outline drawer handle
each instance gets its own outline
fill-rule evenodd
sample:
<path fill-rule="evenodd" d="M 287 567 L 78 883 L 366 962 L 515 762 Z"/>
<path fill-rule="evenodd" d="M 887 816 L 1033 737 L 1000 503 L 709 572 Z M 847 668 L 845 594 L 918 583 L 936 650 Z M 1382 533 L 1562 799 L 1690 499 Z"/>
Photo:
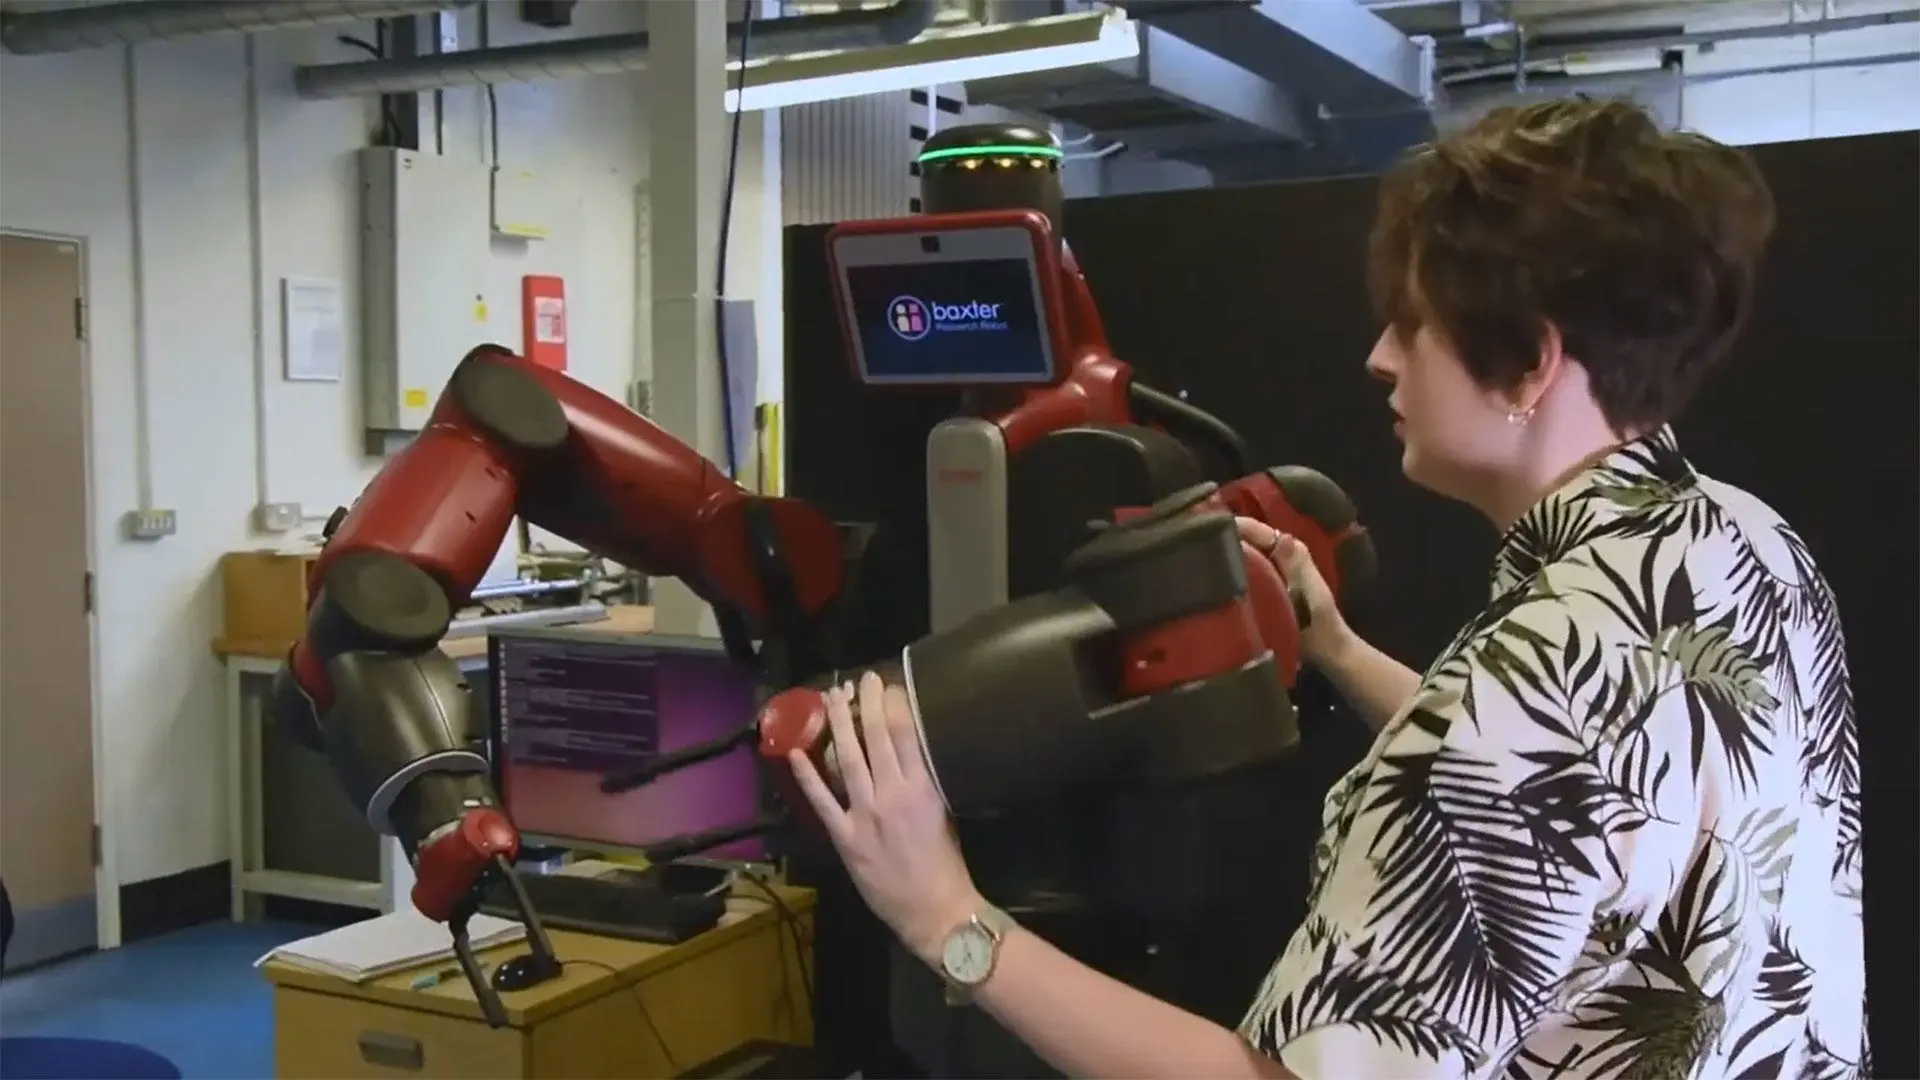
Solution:
<path fill-rule="evenodd" d="M 418 1039 L 391 1033 L 376 1031 L 364 1031 L 359 1038 L 359 1047 L 362 1058 L 368 1064 L 392 1069 L 418 1071 L 424 1068 L 424 1048 Z"/>

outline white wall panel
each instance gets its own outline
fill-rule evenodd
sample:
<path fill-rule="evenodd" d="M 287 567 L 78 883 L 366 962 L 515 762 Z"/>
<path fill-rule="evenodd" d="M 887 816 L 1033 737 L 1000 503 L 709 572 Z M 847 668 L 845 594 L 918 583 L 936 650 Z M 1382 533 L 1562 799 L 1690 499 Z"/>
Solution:
<path fill-rule="evenodd" d="M 924 121 L 924 107 L 915 107 L 905 91 L 790 107 L 780 111 L 783 218 L 788 226 L 896 216 L 908 213 L 918 186 L 909 169 L 916 146 L 910 136 L 913 125 Z"/>
<path fill-rule="evenodd" d="M 140 881 L 218 862 L 226 858 L 225 727 L 219 665 L 209 647 L 221 615 L 216 563 L 223 552 L 282 542 L 251 530 L 257 485 L 318 515 L 353 499 L 382 462 L 362 452 L 358 361 L 359 195 L 355 156 L 378 123 L 374 101 L 302 101 L 292 91 L 293 65 L 365 59 L 337 40 L 342 32 L 372 39 L 372 27 L 347 25 L 256 38 L 260 106 L 258 207 L 250 197 L 244 40 L 231 35 L 137 46 L 132 86 L 119 48 L 34 57 L 0 53 L 0 228 L 80 237 L 86 242 L 90 311 L 91 439 L 99 614 L 98 670 L 109 849 L 120 881 Z M 486 335 L 509 345 L 519 342 L 519 278 L 532 272 L 567 278 L 574 374 L 616 396 L 646 367 L 636 330 L 640 290 L 635 194 L 649 173 L 644 74 L 505 85 L 498 89 L 502 161 L 536 171 L 551 207 L 549 240 L 493 244 Z M 255 371 L 250 225 L 257 217 L 266 289 L 288 275 L 334 279 L 344 286 L 349 357 L 342 383 L 290 383 L 279 378 L 279 304 L 268 301 L 266 362 Z M 779 313 L 777 159 L 778 123 L 748 125 L 736 201 L 728 293 L 755 299 L 763 328 L 762 362 L 777 367 Z M 557 33 L 520 23 L 512 0 L 491 0 L 495 44 L 634 30 L 639 4 L 579 4 L 575 28 Z M 446 92 L 446 152 L 483 165 L 487 154 L 485 94 L 475 88 Z M 177 535 L 149 544 L 120 539 L 117 521 L 138 503 L 141 472 L 150 471 L 155 502 L 179 512 Z M 145 357 L 150 439 L 141 444 L 135 396 L 137 354 Z M 478 13 L 468 8 L 459 21 L 463 47 L 475 44 Z M 137 176 L 142 240 L 135 274 L 133 187 Z M 144 348 L 136 348 L 135 310 L 143 310 Z M 461 352 L 478 341 L 447 341 Z"/>

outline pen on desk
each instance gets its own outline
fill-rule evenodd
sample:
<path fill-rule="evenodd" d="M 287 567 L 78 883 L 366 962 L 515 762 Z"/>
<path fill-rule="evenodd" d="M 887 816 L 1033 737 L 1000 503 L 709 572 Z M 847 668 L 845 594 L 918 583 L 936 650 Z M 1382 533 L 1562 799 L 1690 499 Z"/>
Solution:
<path fill-rule="evenodd" d="M 430 989 L 450 980 L 462 978 L 464 973 L 459 967 L 449 967 L 438 971 L 421 975 L 415 978 L 411 984 L 411 989 L 418 991 Z"/>

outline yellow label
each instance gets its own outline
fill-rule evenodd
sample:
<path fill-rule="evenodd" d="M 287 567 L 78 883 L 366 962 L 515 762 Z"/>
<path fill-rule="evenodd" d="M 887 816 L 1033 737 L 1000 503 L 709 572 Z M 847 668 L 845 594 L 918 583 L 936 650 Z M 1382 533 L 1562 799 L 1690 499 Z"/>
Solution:
<path fill-rule="evenodd" d="M 429 402 L 429 395 L 425 389 L 413 388 L 404 391 L 404 397 L 405 407 L 412 409 L 419 408 L 425 408 Z"/>
<path fill-rule="evenodd" d="M 488 319 L 488 306 L 483 302 L 479 302 L 475 304 L 474 312 L 474 316 L 477 322 L 486 322 Z"/>

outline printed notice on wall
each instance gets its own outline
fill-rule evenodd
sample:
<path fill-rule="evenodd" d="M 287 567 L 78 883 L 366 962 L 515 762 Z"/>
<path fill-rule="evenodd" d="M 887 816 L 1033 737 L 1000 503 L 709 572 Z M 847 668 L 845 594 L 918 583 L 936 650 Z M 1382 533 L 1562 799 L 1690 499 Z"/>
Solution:
<path fill-rule="evenodd" d="M 535 331 L 535 341 L 539 344 L 550 344 L 557 345 L 566 343 L 565 324 L 565 303 L 562 297 L 541 296 L 534 299 Z"/>
<path fill-rule="evenodd" d="M 336 382 L 341 380 L 345 361 L 345 339 L 341 288 L 338 282 L 311 278 L 284 278 L 282 282 L 284 378 L 289 381 Z"/>

